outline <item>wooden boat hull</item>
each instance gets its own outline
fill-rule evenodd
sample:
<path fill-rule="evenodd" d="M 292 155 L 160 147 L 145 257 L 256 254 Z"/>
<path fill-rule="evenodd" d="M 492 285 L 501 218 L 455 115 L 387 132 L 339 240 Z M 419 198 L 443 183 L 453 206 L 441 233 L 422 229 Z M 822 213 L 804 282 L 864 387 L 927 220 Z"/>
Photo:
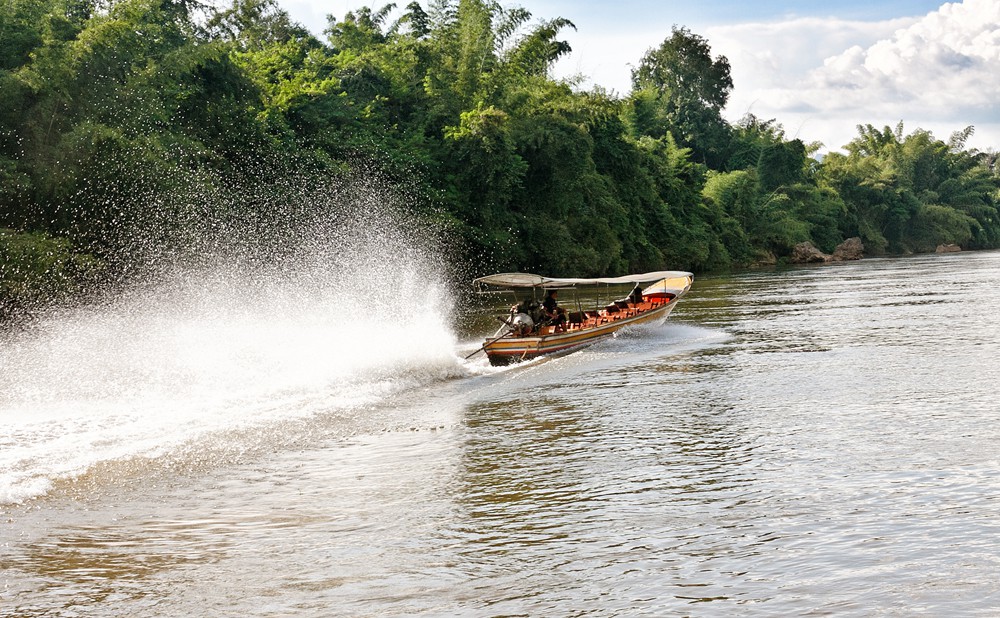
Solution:
<path fill-rule="evenodd" d="M 664 303 L 645 303 L 652 306 L 644 310 L 636 309 L 625 316 L 603 315 L 591 319 L 591 323 L 572 327 L 562 332 L 545 332 L 535 335 L 520 337 L 511 334 L 486 343 L 484 349 L 492 366 L 502 366 L 543 356 L 553 356 L 572 352 L 611 336 L 617 331 L 630 326 L 655 324 L 665 320 L 676 304 L 679 296 Z M 552 331 L 551 326 L 545 331 Z"/>

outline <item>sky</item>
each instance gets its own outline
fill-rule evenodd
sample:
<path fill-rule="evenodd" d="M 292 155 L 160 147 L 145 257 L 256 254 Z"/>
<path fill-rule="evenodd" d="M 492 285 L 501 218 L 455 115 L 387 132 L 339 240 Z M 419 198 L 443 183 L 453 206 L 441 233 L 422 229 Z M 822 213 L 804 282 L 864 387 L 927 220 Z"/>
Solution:
<path fill-rule="evenodd" d="M 735 123 L 748 112 L 764 120 L 774 119 L 784 127 L 786 138 L 821 143 L 820 152 L 839 151 L 858 134 L 857 125 L 891 126 L 903 121 L 904 135 L 923 128 L 943 140 L 971 125 L 976 129 L 966 147 L 1000 151 L 1000 0 L 820 0 L 529 0 L 501 2 L 502 6 L 521 6 L 532 13 L 533 23 L 558 17 L 569 19 L 577 29 L 564 29 L 560 36 L 574 49 L 553 68 L 555 78 L 578 78 L 581 90 L 597 86 L 624 96 L 631 89 L 631 71 L 645 53 L 669 38 L 673 26 L 685 27 L 708 41 L 712 55 L 728 58 L 734 84 L 724 116 Z M 389 1 L 329 0 L 278 0 L 291 17 L 319 35 L 325 26 L 327 12 L 341 19 L 346 12 L 364 6 L 382 7 Z M 405 6 L 408 0 L 396 0 L 397 6 Z"/>

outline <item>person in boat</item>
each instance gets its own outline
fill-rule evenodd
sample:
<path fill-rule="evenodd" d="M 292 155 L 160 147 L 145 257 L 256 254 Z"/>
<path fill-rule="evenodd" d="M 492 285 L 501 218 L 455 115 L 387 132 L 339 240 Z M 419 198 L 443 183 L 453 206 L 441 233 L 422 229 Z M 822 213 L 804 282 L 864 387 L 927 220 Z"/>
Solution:
<path fill-rule="evenodd" d="M 510 311 L 511 315 L 510 322 L 513 326 L 514 333 L 520 336 L 526 336 L 535 330 L 535 325 L 541 321 L 541 310 L 537 302 L 533 299 L 529 297 L 512 306 Z"/>
<path fill-rule="evenodd" d="M 542 309 L 546 324 L 555 326 L 557 331 L 565 328 L 566 316 L 565 310 L 558 305 L 557 297 L 558 289 L 549 289 L 546 293 L 545 297 L 542 303 Z"/>
<path fill-rule="evenodd" d="M 636 305 L 640 304 L 643 300 L 642 287 L 638 284 L 637 284 L 630 293 L 627 298 L 628 301 Z"/>
<path fill-rule="evenodd" d="M 522 313 L 532 317 L 535 317 L 531 315 L 537 311 L 537 304 L 530 298 L 527 298 L 512 306 L 510 310 L 511 314 L 515 314 Z"/>

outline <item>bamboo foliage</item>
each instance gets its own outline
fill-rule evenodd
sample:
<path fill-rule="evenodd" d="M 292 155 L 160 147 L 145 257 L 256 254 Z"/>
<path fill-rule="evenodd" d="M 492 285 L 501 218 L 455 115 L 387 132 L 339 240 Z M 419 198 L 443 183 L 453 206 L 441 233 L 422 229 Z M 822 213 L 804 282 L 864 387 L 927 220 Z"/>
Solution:
<path fill-rule="evenodd" d="M 565 17 L 537 18 L 524 9 L 486 0 L 436 0 L 358 9 L 340 17 L 330 16 L 322 39 L 294 22 L 273 0 L 240 0 L 213 10 L 194 3 L 129 0 L 95 3 L 60 0 L 11 0 L 0 4 L 0 229 L 0 254 L 20 263 L 17 273 L 42 272 L 30 264 L 45 252 L 25 248 L 56 246 L 64 264 L 86 264 L 44 284 L 78 290 L 73 277 L 93 283 L 95 272 L 130 273 L 148 257 L 132 238 L 190 242 L 201 232 L 181 231 L 192 217 L 224 216 L 252 224 L 253 229 L 282 228 L 286 212 L 258 189 L 264 185 L 288 187 L 287 178 L 301 173 L 327 178 L 353 173 L 375 174 L 405 191 L 413 211 L 446 227 L 470 270 L 531 270 L 550 275 L 592 276 L 667 268 L 710 270 L 785 258 L 797 242 L 810 241 L 828 252 L 847 237 L 860 236 L 870 253 L 924 251 L 946 242 L 977 249 L 1000 247 L 996 154 L 965 149 L 972 126 L 942 141 L 925 131 L 863 124 L 844 152 L 816 158 L 817 145 L 786 138 L 779 120 L 748 117 L 733 125 L 720 116 L 734 86 L 725 57 L 713 57 L 708 40 L 676 26 L 661 44 L 639 59 L 629 94 L 588 91 L 551 77 L 552 66 L 571 51 L 562 34 L 576 26 Z M 235 185 L 247 194 L 219 205 Z"/>

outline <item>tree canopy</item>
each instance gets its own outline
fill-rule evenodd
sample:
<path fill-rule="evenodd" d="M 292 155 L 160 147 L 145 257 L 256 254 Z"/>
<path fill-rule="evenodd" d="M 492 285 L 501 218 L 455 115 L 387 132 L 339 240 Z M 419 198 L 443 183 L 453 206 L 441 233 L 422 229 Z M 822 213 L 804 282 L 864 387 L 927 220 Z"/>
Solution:
<path fill-rule="evenodd" d="M 787 139 L 779 122 L 749 116 L 732 125 L 721 116 L 733 87 L 727 58 L 714 56 L 706 39 L 678 26 L 635 65 L 632 91 L 623 97 L 552 78 L 552 65 L 571 50 L 560 35 L 576 26 L 565 17 L 537 18 L 525 9 L 483 0 L 447 0 L 363 8 L 329 20 L 321 39 L 292 21 L 273 0 L 237 0 L 220 10 L 181 0 L 11 0 L 0 5 L 0 314 L 141 270 L 151 245 L 181 247 L 202 241 L 210 229 L 281 229 L 292 218 L 309 217 L 310 204 L 297 203 L 289 177 L 337 178 L 361 169 L 405 189 L 414 214 L 445 227 L 473 275 L 495 270 L 528 270 L 550 275 L 594 276 L 664 268 L 711 270 L 783 259 L 798 242 L 810 241 L 827 251 L 850 236 L 860 236 L 870 253 L 927 251 L 944 242 L 980 249 L 1000 246 L 996 154 L 965 149 L 971 126 L 942 141 L 925 131 L 863 125 L 844 153 L 817 158 L 818 145 Z M 261 188 L 284 187 L 292 195 L 282 202 Z"/>

